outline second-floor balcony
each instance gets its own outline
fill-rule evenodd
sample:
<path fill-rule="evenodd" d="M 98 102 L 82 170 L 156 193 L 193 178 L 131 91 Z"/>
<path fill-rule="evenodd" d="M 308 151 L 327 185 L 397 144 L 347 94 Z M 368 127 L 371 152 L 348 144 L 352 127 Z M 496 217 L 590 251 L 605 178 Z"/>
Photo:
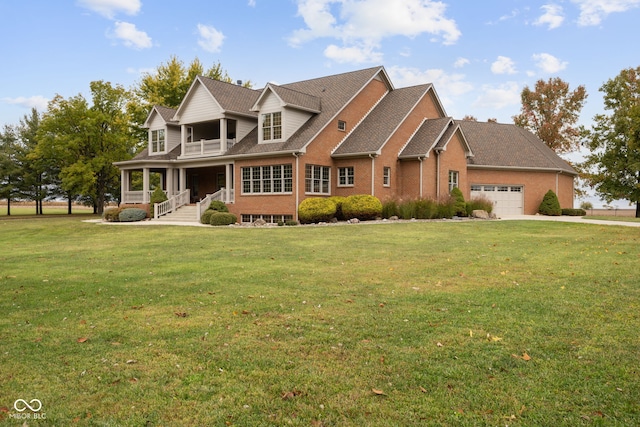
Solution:
<path fill-rule="evenodd" d="M 213 156 L 222 155 L 235 144 L 236 140 L 234 139 L 226 139 L 226 149 L 221 139 L 202 139 L 198 141 L 186 142 L 183 144 L 182 157 L 203 156 Z"/>

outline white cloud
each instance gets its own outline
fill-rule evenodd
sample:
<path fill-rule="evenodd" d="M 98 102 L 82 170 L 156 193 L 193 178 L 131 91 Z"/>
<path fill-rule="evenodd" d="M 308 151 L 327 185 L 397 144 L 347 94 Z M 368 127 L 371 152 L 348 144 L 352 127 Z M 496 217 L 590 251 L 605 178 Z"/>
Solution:
<path fill-rule="evenodd" d="M 382 53 L 374 50 L 371 46 L 358 47 L 354 46 L 348 47 L 341 47 L 331 44 L 325 49 L 324 53 L 326 57 L 340 63 L 378 63 L 382 61 Z"/>
<path fill-rule="evenodd" d="M 560 61 L 559 59 L 547 53 L 542 53 L 538 54 L 533 54 L 532 58 L 535 62 L 537 67 L 545 73 L 551 74 L 556 73 L 563 70 L 567 67 L 568 63 Z"/>
<path fill-rule="evenodd" d="M 612 13 L 620 13 L 640 6 L 640 0 L 570 0 L 574 3 L 577 4 L 580 10 L 580 15 L 578 19 L 578 24 L 582 26 L 588 26 L 599 25 L 603 19 Z"/>
<path fill-rule="evenodd" d="M 121 40 L 125 46 L 137 49 L 151 48 L 153 44 L 152 40 L 146 33 L 146 32 L 138 30 L 135 25 L 127 22 L 119 21 L 115 23 L 113 34 L 109 35 L 113 38 Z"/>
<path fill-rule="evenodd" d="M 454 68 L 461 68 L 470 63 L 470 61 L 469 60 L 465 58 L 460 57 L 456 59 L 456 60 L 454 63 Z"/>
<path fill-rule="evenodd" d="M 116 14 L 120 12 L 130 15 L 136 15 L 140 10 L 142 5 L 140 0 L 78 0 L 77 2 L 80 6 L 98 13 L 109 19 L 113 19 Z"/>
<path fill-rule="evenodd" d="M 475 107 L 500 109 L 512 106 L 517 105 L 521 102 L 519 85 L 515 82 L 507 82 L 498 86 L 484 85 L 481 90 L 481 94 L 472 105 Z"/>
<path fill-rule="evenodd" d="M 42 96 L 38 95 L 36 96 L 26 97 L 8 98 L 8 97 L 1 99 L 6 103 L 19 106 L 30 109 L 35 108 L 41 112 L 47 110 L 49 100 Z"/>
<path fill-rule="evenodd" d="M 447 74 L 443 69 L 434 69 L 420 70 L 416 68 L 394 66 L 387 69 L 392 81 L 396 83 L 398 87 L 404 87 L 418 85 L 428 83 L 432 83 L 440 95 L 447 97 L 460 96 L 473 90 L 473 85 L 465 80 L 465 74 Z"/>
<path fill-rule="evenodd" d="M 548 25 L 549 30 L 557 28 L 561 26 L 564 20 L 563 11 L 562 6 L 551 4 L 541 6 L 541 8 L 546 12 L 534 22 L 534 25 Z"/>
<path fill-rule="evenodd" d="M 395 0 L 391 3 L 387 0 L 298 0 L 298 15 L 303 18 L 306 27 L 293 32 L 288 41 L 293 46 L 299 46 L 309 41 L 320 38 L 330 38 L 338 40 L 342 43 L 342 48 L 332 44 L 325 52 L 341 58 L 340 51 L 353 49 L 370 53 L 369 57 L 382 55 L 374 50 L 379 48 L 382 40 L 389 37 L 400 36 L 411 38 L 427 33 L 446 44 L 454 44 L 461 35 L 454 20 L 445 17 L 446 5 L 440 1 L 426 0 Z"/>
<path fill-rule="evenodd" d="M 255 7 L 256 5 L 256 4 L 255 0 L 249 0 L 248 5 L 251 7 Z"/>
<path fill-rule="evenodd" d="M 201 24 L 197 24 L 198 31 L 200 38 L 198 41 L 198 45 L 208 52 L 214 53 L 219 52 L 222 46 L 225 37 L 222 32 L 219 31 L 214 27 Z"/>
<path fill-rule="evenodd" d="M 492 63 L 491 68 L 492 73 L 497 74 L 516 74 L 517 72 L 515 68 L 515 63 L 508 57 L 502 56 L 498 56 L 497 60 Z"/>

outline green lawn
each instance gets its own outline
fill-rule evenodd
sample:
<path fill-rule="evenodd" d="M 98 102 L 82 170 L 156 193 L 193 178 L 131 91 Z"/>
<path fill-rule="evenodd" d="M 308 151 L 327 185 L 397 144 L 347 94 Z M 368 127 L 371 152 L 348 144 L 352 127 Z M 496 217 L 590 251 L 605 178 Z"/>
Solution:
<path fill-rule="evenodd" d="M 534 221 L 455 221 L 308 227 L 242 228 L 96 225 L 68 217 L 36 221 L 0 221 L 0 425 L 19 426 L 29 414 L 28 425 L 175 426 L 406 426 L 410 425 L 523 426 L 640 425 L 640 228 Z M 43 408 L 36 414 L 15 411 L 16 399 L 40 399 Z"/>

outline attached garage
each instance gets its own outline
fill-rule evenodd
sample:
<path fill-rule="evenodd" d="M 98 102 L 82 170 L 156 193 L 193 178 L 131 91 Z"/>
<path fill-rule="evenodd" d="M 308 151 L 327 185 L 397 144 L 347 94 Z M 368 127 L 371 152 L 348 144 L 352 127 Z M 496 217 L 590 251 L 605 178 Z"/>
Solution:
<path fill-rule="evenodd" d="M 494 208 L 493 212 L 498 216 L 513 215 L 520 215 L 524 214 L 524 188 L 520 185 L 485 185 L 471 184 L 471 198 L 482 197 L 487 199 L 493 202 Z"/>

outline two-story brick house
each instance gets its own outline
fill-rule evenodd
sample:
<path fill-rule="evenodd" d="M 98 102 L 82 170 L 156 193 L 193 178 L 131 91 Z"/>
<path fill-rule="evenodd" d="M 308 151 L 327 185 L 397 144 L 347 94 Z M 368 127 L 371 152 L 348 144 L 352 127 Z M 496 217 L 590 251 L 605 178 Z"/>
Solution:
<path fill-rule="evenodd" d="M 259 91 L 202 77 L 197 77 L 177 110 L 157 106 L 152 109 L 145 124 L 149 131 L 149 146 L 132 160 L 115 163 L 122 171 L 122 203 L 149 203 L 150 173 L 160 173 L 162 187 L 170 197 L 178 195 L 171 207 L 204 199 L 203 207 L 212 199 L 223 200 L 244 223 L 263 218 L 270 222 L 297 218 L 297 206 L 307 197 L 360 194 L 371 194 L 384 201 L 422 198 L 441 199 L 456 185 L 468 199 L 480 194 L 493 200 L 498 214 L 534 214 L 548 189 L 555 191 L 563 207 L 571 207 L 573 203 L 573 182 L 577 173 L 534 135 L 514 125 L 454 120 L 447 116 L 432 84 L 395 89 L 383 66 L 362 70 L 282 85 L 269 84 Z M 143 188 L 132 191 L 132 173 L 142 173 Z"/>

